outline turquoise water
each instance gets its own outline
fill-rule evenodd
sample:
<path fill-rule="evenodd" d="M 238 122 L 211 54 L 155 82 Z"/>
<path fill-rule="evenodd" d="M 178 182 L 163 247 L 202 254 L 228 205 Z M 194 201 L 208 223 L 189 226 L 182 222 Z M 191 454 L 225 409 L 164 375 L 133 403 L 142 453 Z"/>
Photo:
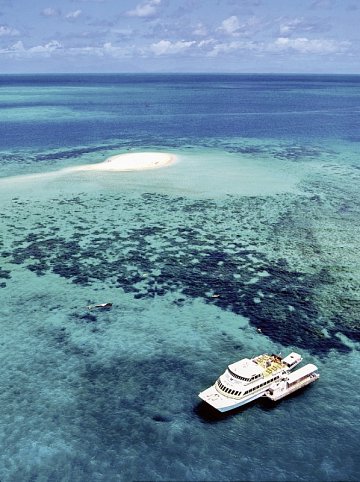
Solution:
<path fill-rule="evenodd" d="M 359 136 L 360 78 L 355 76 L 108 76 L 0 76 L 0 149 L 1 250 L 0 289 L 1 351 L 0 480 L 330 480 L 358 480 L 359 284 Z M 228 415 L 216 415 L 196 395 L 216 380 L 228 363 L 264 352 L 288 353 L 294 349 L 319 367 L 320 380 L 303 391 L 276 404 L 260 401 Z M 178 159 L 174 166 L 150 171 L 117 173 L 71 172 L 71 167 L 102 161 L 113 154 L 156 150 L 174 153 Z M 110 310 L 88 310 L 88 304 L 113 302 Z"/>

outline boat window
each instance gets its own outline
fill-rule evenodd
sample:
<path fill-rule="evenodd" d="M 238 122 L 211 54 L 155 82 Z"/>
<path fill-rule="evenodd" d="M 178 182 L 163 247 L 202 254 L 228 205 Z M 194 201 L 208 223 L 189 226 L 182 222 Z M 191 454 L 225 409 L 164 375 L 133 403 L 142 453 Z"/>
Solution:
<path fill-rule="evenodd" d="M 231 370 L 228 368 L 229 373 L 234 377 L 243 381 L 247 381 L 246 382 L 250 381 L 250 378 L 246 378 L 236 374 Z"/>

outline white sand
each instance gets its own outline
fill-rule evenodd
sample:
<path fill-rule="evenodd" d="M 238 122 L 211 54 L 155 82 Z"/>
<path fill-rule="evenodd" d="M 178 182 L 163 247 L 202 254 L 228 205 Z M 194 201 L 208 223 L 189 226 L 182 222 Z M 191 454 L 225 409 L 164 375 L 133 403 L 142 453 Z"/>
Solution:
<path fill-rule="evenodd" d="M 155 169 L 168 166 L 177 161 L 177 156 L 169 153 L 149 152 L 142 152 L 138 153 L 129 153 L 112 156 L 102 163 L 90 164 L 64 168 L 53 172 L 30 174 L 11 176 L 0 179 L 0 187 L 11 190 L 16 186 L 26 188 L 34 189 L 34 180 L 38 181 L 51 180 L 55 181 L 75 172 L 85 172 L 89 171 L 104 172 L 114 172 L 137 171 Z"/>
<path fill-rule="evenodd" d="M 140 153 L 131 153 L 116 155 L 109 158 L 105 161 L 101 163 L 78 166 L 72 170 L 85 171 L 135 171 L 140 170 L 155 169 L 168 166 L 175 162 L 176 156 L 168 153 L 150 152 L 144 152 Z"/>

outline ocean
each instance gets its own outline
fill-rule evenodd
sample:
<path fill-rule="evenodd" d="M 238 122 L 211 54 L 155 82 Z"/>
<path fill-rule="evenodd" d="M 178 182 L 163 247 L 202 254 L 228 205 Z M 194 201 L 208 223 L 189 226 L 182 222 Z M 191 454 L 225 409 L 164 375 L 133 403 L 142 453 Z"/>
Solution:
<path fill-rule="evenodd" d="M 1 228 L 0 305 L 1 341 L 0 481 L 231 481 L 354 481 L 359 479 L 359 404 L 360 210 L 360 76 L 312 75 L 53 75 L 0 75 L 0 204 Z M 321 379 L 303 390 L 277 403 L 260 400 L 228 414 L 217 414 L 198 398 L 198 393 L 211 385 L 231 362 L 263 353 L 301 353 L 305 363 L 316 363 Z M 148 171 L 118 172 L 70 171 L 72 167 L 101 162 L 117 153 L 165 151 L 177 156 L 176 164 Z M 110 309 L 88 309 L 89 304 L 113 303 Z"/>

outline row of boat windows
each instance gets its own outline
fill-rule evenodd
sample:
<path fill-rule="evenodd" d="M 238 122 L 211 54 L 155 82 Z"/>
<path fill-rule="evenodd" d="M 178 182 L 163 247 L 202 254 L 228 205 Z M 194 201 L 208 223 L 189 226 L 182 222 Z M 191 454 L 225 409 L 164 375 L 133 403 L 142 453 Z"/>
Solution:
<path fill-rule="evenodd" d="M 252 381 L 256 380 L 261 377 L 261 374 L 252 376 L 254 377 L 249 378 L 241 377 L 240 375 L 236 375 L 236 373 L 235 373 L 228 368 L 229 372 L 234 378 L 238 378 L 239 380 L 243 380 L 245 382 L 254 382 Z"/>
<path fill-rule="evenodd" d="M 225 386 L 221 383 L 220 379 L 216 380 L 219 387 L 222 391 L 231 395 L 239 396 L 246 395 L 276 380 L 280 378 L 279 374 L 278 376 L 273 377 L 265 382 L 250 389 L 243 392 L 231 389 Z"/>
<path fill-rule="evenodd" d="M 240 379 L 240 380 L 248 382 L 253 381 L 261 377 L 261 375 L 260 374 L 254 375 L 254 376 L 250 378 L 246 378 L 238 375 L 236 374 L 228 368 L 229 373 L 235 378 Z"/>
<path fill-rule="evenodd" d="M 218 379 L 217 383 L 219 387 L 222 391 L 231 395 L 240 396 L 242 395 L 242 392 L 240 391 L 233 390 L 226 387 L 221 383 L 220 379 Z"/>
<path fill-rule="evenodd" d="M 265 382 L 244 392 L 244 396 L 245 395 L 254 391 L 280 378 L 278 374 L 277 376 L 273 377 Z"/>

